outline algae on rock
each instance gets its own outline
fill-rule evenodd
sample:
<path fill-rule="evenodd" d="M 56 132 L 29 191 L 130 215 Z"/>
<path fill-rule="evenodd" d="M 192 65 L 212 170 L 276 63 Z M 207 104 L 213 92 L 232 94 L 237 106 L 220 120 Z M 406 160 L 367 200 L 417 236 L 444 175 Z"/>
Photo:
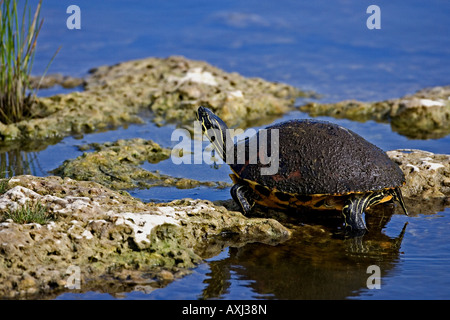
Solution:
<path fill-rule="evenodd" d="M 0 298 L 35 297 L 49 297 L 66 289 L 69 280 L 68 267 L 75 266 L 80 269 L 81 291 L 100 290 L 107 283 L 115 283 L 116 290 L 134 290 L 137 285 L 160 286 L 161 279 L 174 279 L 183 275 L 205 258 L 204 253 L 218 254 L 226 244 L 238 246 L 255 241 L 272 244 L 284 241 L 290 236 L 290 231 L 273 219 L 248 218 L 237 212 L 229 211 L 208 201 L 184 199 L 165 204 L 146 204 L 132 197 L 107 188 L 95 182 L 77 181 L 68 178 L 52 177 L 16 176 L 8 181 L 8 190 L 0 196 L 0 212 L 25 201 L 44 203 L 56 219 L 44 226 L 35 223 L 20 224 L 7 220 L 0 223 Z M 221 240 L 222 234 L 231 230 L 236 236 L 232 239 Z"/>
<path fill-rule="evenodd" d="M 159 124 L 174 122 L 181 124 L 188 124 L 195 120 L 195 111 L 200 104 L 210 107 L 220 116 L 231 125 L 247 121 L 254 121 L 272 115 L 280 115 L 292 108 L 296 98 L 306 94 L 298 89 L 285 84 L 270 82 L 257 78 L 246 78 L 236 73 L 228 73 L 204 62 L 190 60 L 183 57 L 174 56 L 163 59 L 159 58 L 149 58 L 125 62 L 110 66 L 103 66 L 92 70 L 90 76 L 83 81 L 84 91 L 39 98 L 32 111 L 33 118 L 9 125 L 0 124 L 0 141 L 27 139 L 42 140 L 93 131 L 131 123 L 139 123 L 143 121 L 138 114 L 145 108 L 149 108 L 153 113 L 153 121 Z"/>
<path fill-rule="evenodd" d="M 170 149 L 160 147 L 156 142 L 139 138 L 123 140 L 123 139 L 114 142 L 107 142 L 102 144 L 96 143 L 86 145 L 79 147 L 83 150 L 95 149 L 93 152 L 86 152 L 75 159 L 67 160 L 59 167 L 51 173 L 63 177 L 67 177 L 78 180 L 94 181 L 113 189 L 120 190 L 139 188 L 144 189 L 156 186 L 174 186 L 181 189 L 187 189 L 202 185 L 203 186 L 222 188 L 228 187 L 229 184 L 221 182 L 202 182 L 192 179 L 172 177 L 167 175 L 162 174 L 157 171 L 148 171 L 140 166 L 146 161 L 153 163 L 169 159 L 171 153 Z"/>
<path fill-rule="evenodd" d="M 361 121 L 373 120 L 381 122 L 390 122 L 392 129 L 402 135 L 416 139 L 422 139 L 439 138 L 450 134 L 450 86 L 423 89 L 413 94 L 397 99 L 375 102 L 362 102 L 353 100 L 324 104 L 314 102 L 301 106 L 300 110 L 308 113 L 312 116 L 331 116 L 337 118 L 347 118 L 352 120 Z"/>
<path fill-rule="evenodd" d="M 169 122 L 189 124 L 195 119 L 195 113 L 200 104 L 209 107 L 231 126 L 260 119 L 272 115 L 280 115 L 291 109 L 297 97 L 310 95 L 286 84 L 269 82 L 259 78 L 246 78 L 235 72 L 228 73 L 205 62 L 190 60 L 180 56 L 174 56 L 166 59 L 151 58 L 126 62 L 115 65 L 96 68 L 87 80 L 86 89 L 96 91 L 101 89 L 114 95 L 123 96 L 135 100 L 135 104 L 148 105 L 155 115 L 155 122 L 162 124 Z"/>

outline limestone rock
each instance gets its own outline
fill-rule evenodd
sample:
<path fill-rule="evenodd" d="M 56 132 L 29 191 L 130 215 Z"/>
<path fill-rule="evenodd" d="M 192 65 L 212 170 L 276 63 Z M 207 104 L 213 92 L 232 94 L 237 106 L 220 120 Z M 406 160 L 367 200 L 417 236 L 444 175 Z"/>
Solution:
<path fill-rule="evenodd" d="M 277 243 L 289 238 L 291 231 L 273 219 L 247 218 L 238 212 L 229 211 L 208 201 L 185 199 L 166 204 L 146 204 L 129 196 L 107 188 L 97 183 L 54 177 L 17 176 L 9 180 L 7 190 L 0 197 L 0 297 L 29 297 L 43 294 L 48 297 L 67 288 L 70 278 L 70 268 L 79 268 L 81 290 L 97 289 L 107 283 L 124 289 L 133 290 L 134 286 L 150 286 L 158 281 L 168 281 L 181 275 L 211 254 L 218 254 L 225 245 L 242 245 L 247 242 Z M 46 206 L 56 219 L 46 224 L 31 223 L 19 224 L 2 218 L 6 210 L 13 209 L 28 201 L 39 202 Z M 125 271 L 133 274 L 133 280 L 118 281 Z M 221 239 L 228 233 L 232 233 L 234 237 Z"/>
<path fill-rule="evenodd" d="M 435 198 L 441 198 L 450 196 L 450 155 L 442 154 L 436 154 L 422 150 L 408 149 L 387 151 L 388 156 L 398 164 L 405 174 L 406 180 L 406 185 L 401 189 L 405 197 L 419 197 L 424 199 Z"/>
<path fill-rule="evenodd" d="M 314 102 L 301 106 L 300 110 L 307 112 L 312 116 L 331 116 L 337 118 L 346 118 L 358 121 L 362 121 L 373 120 L 383 122 L 390 122 L 393 130 L 410 138 L 419 139 L 439 138 L 450 134 L 450 86 L 429 88 L 421 90 L 412 95 L 408 95 L 401 98 L 375 102 L 364 102 L 353 100 L 343 101 L 336 103 L 323 104 Z"/>

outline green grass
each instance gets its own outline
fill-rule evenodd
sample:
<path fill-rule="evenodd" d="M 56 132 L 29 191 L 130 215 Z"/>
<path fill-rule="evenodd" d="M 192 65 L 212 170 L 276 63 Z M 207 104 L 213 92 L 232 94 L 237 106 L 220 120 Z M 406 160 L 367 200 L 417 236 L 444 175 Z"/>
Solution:
<path fill-rule="evenodd" d="M 14 222 L 22 224 L 29 223 L 33 223 L 44 224 L 48 223 L 53 220 L 54 220 L 54 216 L 48 212 L 48 208 L 39 202 L 33 203 L 27 202 L 15 210 L 9 210 L 3 214 L 3 220 L 11 219 Z"/>
<path fill-rule="evenodd" d="M 0 122 L 7 124 L 13 123 L 32 117 L 32 107 L 36 100 L 36 89 L 30 92 L 29 87 L 30 78 L 36 49 L 37 39 L 43 23 L 43 19 L 40 19 L 40 11 L 43 0 L 40 0 L 33 14 L 26 1 L 21 15 L 19 15 L 18 10 L 17 0 L 0 0 L 0 46 L 0 62 L 1 66 L 0 73 Z M 58 49 L 47 67 L 46 71 L 58 51 Z"/>
<path fill-rule="evenodd" d="M 6 179 L 0 179 L 0 195 L 1 195 L 6 192 L 8 188 L 8 184 L 10 179 L 4 178 Z"/>

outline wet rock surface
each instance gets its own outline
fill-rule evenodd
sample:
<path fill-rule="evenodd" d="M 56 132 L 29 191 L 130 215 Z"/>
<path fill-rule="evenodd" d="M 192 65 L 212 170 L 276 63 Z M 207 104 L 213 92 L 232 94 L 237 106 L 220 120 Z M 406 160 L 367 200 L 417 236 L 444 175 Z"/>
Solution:
<path fill-rule="evenodd" d="M 271 244 L 286 240 L 290 234 L 289 230 L 273 219 L 247 218 L 237 212 L 227 210 L 208 201 L 184 199 L 165 204 L 146 204 L 129 196 L 112 190 L 93 182 L 77 181 L 68 178 L 50 177 L 18 176 L 9 180 L 5 191 L 0 197 L 0 280 L 0 298 L 27 298 L 38 297 L 43 294 L 48 298 L 73 286 L 70 275 L 73 269 L 78 270 L 83 290 L 117 287 L 116 290 L 149 290 L 187 274 L 188 270 L 207 257 L 217 254 L 226 246 L 233 245 L 237 246 L 256 241 Z M 4 219 L 4 213 L 27 202 L 39 202 L 46 206 L 55 218 L 51 223 L 41 225 L 36 223 L 20 224 Z"/>
<path fill-rule="evenodd" d="M 269 82 L 258 78 L 246 78 L 236 73 L 228 73 L 204 62 L 190 60 L 183 57 L 170 57 L 165 59 L 151 58 L 126 62 L 111 66 L 104 66 L 92 70 L 90 76 L 82 81 L 61 77 L 48 77 L 48 87 L 59 79 L 62 84 L 70 85 L 83 83 L 85 91 L 39 98 L 32 111 L 33 117 L 11 125 L 0 124 L 0 141 L 27 139 L 40 140 L 107 129 L 125 124 L 142 122 L 139 112 L 146 108 L 152 111 L 154 121 L 161 125 L 171 121 L 180 124 L 188 124 L 195 120 L 195 110 L 202 104 L 211 108 L 227 122 L 231 125 L 247 121 L 252 122 L 273 115 L 280 115 L 292 108 L 296 98 L 307 94 L 294 87 L 285 84 Z"/>
<path fill-rule="evenodd" d="M 34 89 L 50 88 L 57 85 L 67 89 L 83 86 L 85 84 L 85 80 L 82 78 L 78 78 L 64 75 L 60 74 L 50 74 L 43 77 L 31 77 L 29 86 Z"/>
<path fill-rule="evenodd" d="M 137 138 L 133 139 L 121 140 L 113 142 L 107 142 L 102 144 L 96 143 L 80 146 L 79 148 L 86 151 L 83 155 L 75 159 L 66 160 L 59 168 L 53 170 L 53 174 L 63 177 L 67 177 L 78 180 L 95 181 L 107 187 L 117 190 L 122 190 L 138 188 L 145 189 L 157 186 L 174 186 L 181 189 L 193 188 L 199 186 L 222 188 L 230 186 L 229 184 L 220 182 L 202 182 L 191 179 L 173 177 L 159 173 L 157 170 L 149 171 L 141 167 L 144 162 L 155 163 L 169 159 L 171 153 L 171 149 L 163 148 L 153 141 Z"/>
<path fill-rule="evenodd" d="M 419 91 L 412 95 L 408 95 L 401 98 L 377 102 L 363 102 L 354 100 L 344 101 L 336 103 L 324 104 L 312 102 L 300 107 L 300 110 L 307 112 L 312 116 L 330 116 L 338 118 L 347 118 L 352 120 L 361 121 L 373 120 L 383 122 L 390 122 L 393 130 L 409 138 L 420 139 L 440 138 L 450 134 L 450 86 L 443 86 L 424 89 Z"/>

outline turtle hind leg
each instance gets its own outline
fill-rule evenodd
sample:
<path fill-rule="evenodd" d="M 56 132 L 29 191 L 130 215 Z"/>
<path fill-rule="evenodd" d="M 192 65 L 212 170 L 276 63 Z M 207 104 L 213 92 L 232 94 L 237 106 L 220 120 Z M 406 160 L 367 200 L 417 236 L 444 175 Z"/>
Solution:
<path fill-rule="evenodd" d="M 251 197 L 251 191 L 248 186 L 243 185 L 239 184 L 234 184 L 230 191 L 231 195 L 234 200 L 242 209 L 244 213 L 244 214 L 248 214 L 252 209 L 254 205 L 254 202 Z"/>
<path fill-rule="evenodd" d="M 347 229 L 353 232 L 368 230 L 367 229 L 363 216 L 364 211 L 366 207 L 361 199 L 360 195 L 352 195 L 346 202 L 342 210 L 342 213 L 344 217 L 346 230 Z"/>
<path fill-rule="evenodd" d="M 384 198 L 384 194 L 381 192 L 370 192 L 372 193 L 358 194 L 353 194 L 347 199 L 342 211 L 345 221 L 345 226 L 353 232 L 360 233 L 364 233 L 367 229 L 364 219 L 363 214 L 367 208 L 379 202 Z"/>
<path fill-rule="evenodd" d="M 405 214 L 405 215 L 409 215 L 408 214 L 406 207 L 401 191 L 399 187 L 397 187 L 393 189 L 392 188 L 391 193 L 392 195 L 394 200 L 398 202 L 403 210 Z"/>

